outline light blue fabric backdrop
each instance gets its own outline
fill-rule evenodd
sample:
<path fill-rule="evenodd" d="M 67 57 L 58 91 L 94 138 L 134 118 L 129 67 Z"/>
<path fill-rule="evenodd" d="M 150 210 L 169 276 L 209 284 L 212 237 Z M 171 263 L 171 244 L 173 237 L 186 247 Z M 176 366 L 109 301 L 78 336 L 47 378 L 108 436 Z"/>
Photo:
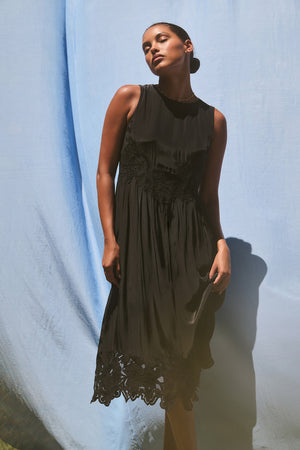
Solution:
<path fill-rule="evenodd" d="M 157 405 L 148 408 L 140 399 L 126 403 L 123 397 L 113 400 L 109 408 L 97 403 L 90 404 L 101 321 L 110 287 L 102 271 L 103 236 L 97 207 L 96 172 L 104 114 L 112 97 L 120 85 L 158 83 L 145 63 L 141 47 L 142 33 L 151 23 L 163 20 L 180 24 L 189 32 L 201 64 L 200 70 L 191 76 L 192 87 L 198 96 L 221 111 L 227 119 L 228 137 L 219 190 L 222 227 L 232 254 L 232 276 L 223 307 L 216 313 L 216 327 L 212 342 L 212 351 L 216 364 L 201 375 L 201 401 L 195 405 L 198 446 L 207 450 L 257 449 L 294 450 L 300 447 L 299 374 L 299 321 L 300 315 L 299 290 L 299 90 L 300 66 L 297 58 L 299 38 L 299 2 L 291 0 L 267 1 L 175 1 L 132 2 L 84 0 L 0 0 L 0 50 L 1 204 L 0 337 L 1 413 L 0 438 L 18 448 L 111 450 L 163 448 L 164 411 Z"/>

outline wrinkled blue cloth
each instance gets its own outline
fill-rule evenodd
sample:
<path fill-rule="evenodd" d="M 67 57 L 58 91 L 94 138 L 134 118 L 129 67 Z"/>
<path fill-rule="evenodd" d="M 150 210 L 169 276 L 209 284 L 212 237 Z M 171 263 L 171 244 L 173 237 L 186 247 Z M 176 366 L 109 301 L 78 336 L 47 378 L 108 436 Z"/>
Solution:
<path fill-rule="evenodd" d="M 215 366 L 206 372 L 200 388 L 200 404 L 195 413 L 199 445 L 207 450 L 242 448 L 268 447 L 274 450 L 287 450 L 298 446 L 299 401 L 295 393 L 299 388 L 299 363 L 297 343 L 299 339 L 299 259 L 296 250 L 299 246 L 299 209 L 295 206 L 299 196 L 299 134 L 296 119 L 300 110 L 297 100 L 299 62 L 295 57 L 299 40 L 299 4 L 291 1 L 269 5 L 256 0 L 250 4 L 191 1 L 174 10 L 174 2 L 131 3 L 70 0 L 36 1 L 1 0 L 0 5 L 0 68 L 1 204 L 0 246 L 2 262 L 0 272 L 0 439 L 18 448 L 52 448 L 101 450 L 162 448 L 164 416 L 158 404 L 148 408 L 140 401 L 126 403 L 122 397 L 114 400 L 109 407 L 90 403 L 93 387 L 95 360 L 102 318 L 110 287 L 102 270 L 103 237 L 97 204 L 96 175 L 102 126 L 107 107 L 116 90 L 124 84 L 157 83 L 157 79 L 146 66 L 141 48 L 143 32 L 152 22 L 165 19 L 183 26 L 190 34 L 201 63 L 199 71 L 191 76 L 192 88 L 198 96 L 224 113 L 227 119 L 228 139 L 220 184 L 220 210 L 222 227 L 232 254 L 232 277 L 224 307 L 216 315 L 216 332 L 212 341 Z M 234 437 L 226 432 L 235 429 Z"/>

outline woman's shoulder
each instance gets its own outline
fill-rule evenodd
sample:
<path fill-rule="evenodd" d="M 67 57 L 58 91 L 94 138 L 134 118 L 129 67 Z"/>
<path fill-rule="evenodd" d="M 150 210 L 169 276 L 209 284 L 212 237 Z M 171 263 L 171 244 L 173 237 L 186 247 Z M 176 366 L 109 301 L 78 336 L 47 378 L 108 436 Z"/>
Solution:
<path fill-rule="evenodd" d="M 122 85 L 122 86 L 118 88 L 115 94 L 117 96 L 124 99 L 131 100 L 135 97 L 139 96 L 141 88 L 139 84 L 125 84 L 127 85 Z"/>
<path fill-rule="evenodd" d="M 127 118 L 127 123 L 128 123 L 135 111 L 142 97 L 141 93 L 142 91 L 143 85 L 127 84 L 119 87 L 114 96 L 117 101 L 119 105 L 125 105 Z"/>
<path fill-rule="evenodd" d="M 225 146 L 226 145 L 227 137 L 227 124 L 225 116 L 222 112 L 215 107 L 214 107 L 213 128 L 213 138 L 220 142 L 225 142 Z M 222 145 L 221 148 L 223 148 Z"/>
<path fill-rule="evenodd" d="M 219 110 L 215 107 L 213 107 L 214 111 L 214 122 L 216 126 L 221 127 L 226 125 L 226 118 L 224 114 Z"/>
<path fill-rule="evenodd" d="M 121 86 L 116 90 L 110 103 L 110 107 L 112 107 L 114 112 L 123 112 L 127 117 L 128 121 L 130 117 L 139 101 L 140 97 L 141 90 L 140 85 L 127 84 Z"/>
<path fill-rule="evenodd" d="M 218 109 L 213 105 L 209 103 L 206 103 L 204 100 L 200 99 L 201 102 L 205 109 L 209 111 L 214 122 L 216 124 L 220 126 L 225 123 L 226 125 L 226 119 L 224 114 Z"/>

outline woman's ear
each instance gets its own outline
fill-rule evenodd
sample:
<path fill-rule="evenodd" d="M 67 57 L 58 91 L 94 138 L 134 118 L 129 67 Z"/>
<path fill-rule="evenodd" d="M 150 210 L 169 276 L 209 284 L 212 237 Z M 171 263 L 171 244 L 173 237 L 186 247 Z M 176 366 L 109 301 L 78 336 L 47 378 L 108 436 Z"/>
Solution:
<path fill-rule="evenodd" d="M 193 45 L 190 39 L 186 39 L 184 43 L 184 45 L 186 49 L 186 53 L 192 52 L 193 50 Z"/>

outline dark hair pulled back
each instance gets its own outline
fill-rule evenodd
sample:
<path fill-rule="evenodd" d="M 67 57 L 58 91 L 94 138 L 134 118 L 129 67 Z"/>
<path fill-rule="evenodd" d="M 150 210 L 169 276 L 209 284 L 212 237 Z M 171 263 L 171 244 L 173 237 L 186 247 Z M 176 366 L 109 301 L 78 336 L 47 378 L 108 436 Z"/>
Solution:
<path fill-rule="evenodd" d="M 181 27 L 175 24 L 166 22 L 157 22 L 155 23 L 154 23 L 148 27 L 147 27 L 145 31 L 153 26 L 158 25 L 165 25 L 169 27 L 184 43 L 186 39 L 190 39 L 190 38 L 187 32 Z M 190 73 L 194 73 L 199 69 L 200 65 L 200 61 L 198 58 L 194 57 L 194 52 L 192 51 L 190 55 Z"/>

